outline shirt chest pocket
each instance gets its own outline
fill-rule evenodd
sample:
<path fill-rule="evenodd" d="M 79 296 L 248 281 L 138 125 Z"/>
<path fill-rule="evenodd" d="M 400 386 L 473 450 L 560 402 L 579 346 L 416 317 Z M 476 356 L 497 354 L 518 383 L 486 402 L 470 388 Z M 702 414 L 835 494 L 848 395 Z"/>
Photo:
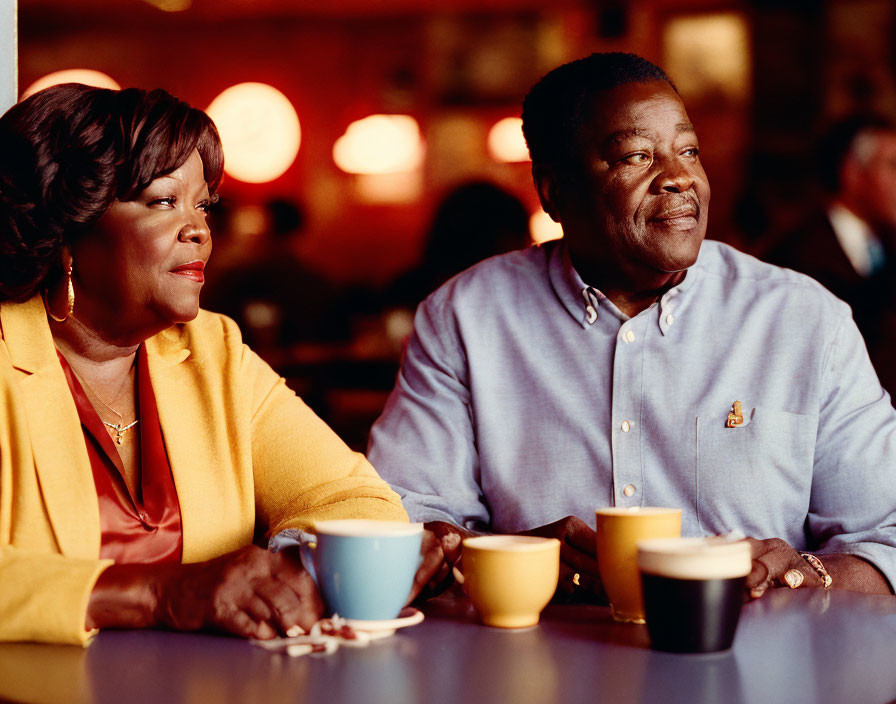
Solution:
<path fill-rule="evenodd" d="M 712 531 L 738 529 L 755 534 L 767 532 L 768 527 L 807 513 L 811 486 L 817 423 L 817 417 L 757 407 L 744 410 L 743 425 L 729 428 L 718 414 L 697 417 L 696 454 L 697 513 L 702 529 Z"/>

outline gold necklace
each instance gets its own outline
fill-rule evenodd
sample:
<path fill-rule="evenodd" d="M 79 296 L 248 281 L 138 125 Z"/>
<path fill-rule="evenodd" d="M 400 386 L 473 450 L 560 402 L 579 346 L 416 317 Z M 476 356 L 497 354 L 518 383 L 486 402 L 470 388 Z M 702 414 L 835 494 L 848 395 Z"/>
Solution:
<path fill-rule="evenodd" d="M 136 419 L 129 424 L 122 427 L 121 421 L 115 425 L 104 420 L 102 421 L 104 425 L 114 430 L 116 434 L 115 441 L 118 445 L 121 445 L 123 441 L 123 436 L 125 432 L 136 426 L 140 419 Z"/>
<path fill-rule="evenodd" d="M 93 388 L 81 377 L 81 382 L 102 405 L 110 411 L 114 413 L 119 419 L 118 423 L 110 423 L 100 418 L 104 425 L 115 432 L 115 436 L 114 440 L 118 445 L 122 445 L 125 433 L 138 424 L 139 418 L 125 425 L 124 426 L 123 416 L 120 412 L 105 402 Z M 127 381 L 127 377 L 125 377 L 115 397 L 116 399 L 121 395 L 121 391 Z"/>

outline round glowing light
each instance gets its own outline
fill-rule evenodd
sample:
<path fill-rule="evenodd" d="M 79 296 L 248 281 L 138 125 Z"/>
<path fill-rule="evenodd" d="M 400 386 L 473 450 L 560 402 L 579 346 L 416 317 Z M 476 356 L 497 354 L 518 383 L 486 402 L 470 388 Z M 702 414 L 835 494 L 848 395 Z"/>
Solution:
<path fill-rule="evenodd" d="M 23 100 L 33 94 L 50 86 L 65 83 L 79 83 L 91 86 L 116 90 L 120 90 L 121 86 L 116 81 L 106 74 L 99 71 L 88 69 L 65 69 L 48 74 L 34 82 L 26 89 L 22 95 Z"/>
<path fill-rule="evenodd" d="M 387 115 L 380 114 L 369 116 L 350 124 L 343 135 L 334 143 L 333 158 L 337 166 L 345 172 L 357 174 L 384 174 L 414 171 L 422 164 L 425 150 L 419 126 L 415 119 L 407 115 Z"/>
<path fill-rule="evenodd" d="M 180 12 L 189 9 L 192 5 L 192 0 L 146 0 L 147 3 L 152 5 L 163 11 L 170 12 Z"/>
<path fill-rule="evenodd" d="M 489 154 L 495 161 L 504 162 L 523 162 L 531 160 L 522 130 L 522 119 L 514 117 L 509 117 L 498 121 L 491 129 L 489 133 L 487 143 Z"/>
<path fill-rule="evenodd" d="M 263 183 L 272 181 L 282 175 L 293 163 L 299 150 L 301 135 L 299 120 L 294 108 L 286 96 L 268 84 L 249 82 L 235 85 L 225 90 L 214 99 L 207 111 L 216 125 L 220 135 L 225 156 L 225 172 L 237 180 L 252 183 Z"/>
<path fill-rule="evenodd" d="M 562 228 L 560 224 L 552 220 L 550 216 L 542 209 L 531 216 L 529 221 L 530 235 L 534 243 L 539 244 L 551 240 L 562 238 L 563 234 Z"/>

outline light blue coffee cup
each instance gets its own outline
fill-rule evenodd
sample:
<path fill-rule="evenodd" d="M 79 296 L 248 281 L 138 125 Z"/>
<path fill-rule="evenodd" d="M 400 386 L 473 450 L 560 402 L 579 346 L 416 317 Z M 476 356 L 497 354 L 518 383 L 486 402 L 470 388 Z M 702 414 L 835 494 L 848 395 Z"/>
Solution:
<path fill-rule="evenodd" d="M 313 577 L 330 612 L 351 620 L 390 620 L 396 618 L 409 597 L 414 577 L 421 560 L 420 551 L 424 524 L 360 519 L 345 519 L 316 522 L 313 535 L 302 538 L 301 555 L 304 566 Z"/>

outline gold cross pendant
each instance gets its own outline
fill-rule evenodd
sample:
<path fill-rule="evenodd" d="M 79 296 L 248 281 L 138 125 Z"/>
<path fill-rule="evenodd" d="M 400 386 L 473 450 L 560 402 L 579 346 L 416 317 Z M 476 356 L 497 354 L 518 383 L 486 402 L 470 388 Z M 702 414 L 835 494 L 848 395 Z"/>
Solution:
<path fill-rule="evenodd" d="M 743 415 L 742 405 L 740 401 L 735 401 L 732 406 L 732 410 L 728 414 L 726 422 L 726 427 L 731 428 L 743 425 L 744 420 Z"/>
<path fill-rule="evenodd" d="M 104 421 L 102 423 L 116 432 L 115 440 L 116 444 L 121 445 L 123 441 L 123 435 L 138 423 L 139 419 L 136 419 L 126 426 L 122 426 L 121 422 L 114 424 Z"/>

